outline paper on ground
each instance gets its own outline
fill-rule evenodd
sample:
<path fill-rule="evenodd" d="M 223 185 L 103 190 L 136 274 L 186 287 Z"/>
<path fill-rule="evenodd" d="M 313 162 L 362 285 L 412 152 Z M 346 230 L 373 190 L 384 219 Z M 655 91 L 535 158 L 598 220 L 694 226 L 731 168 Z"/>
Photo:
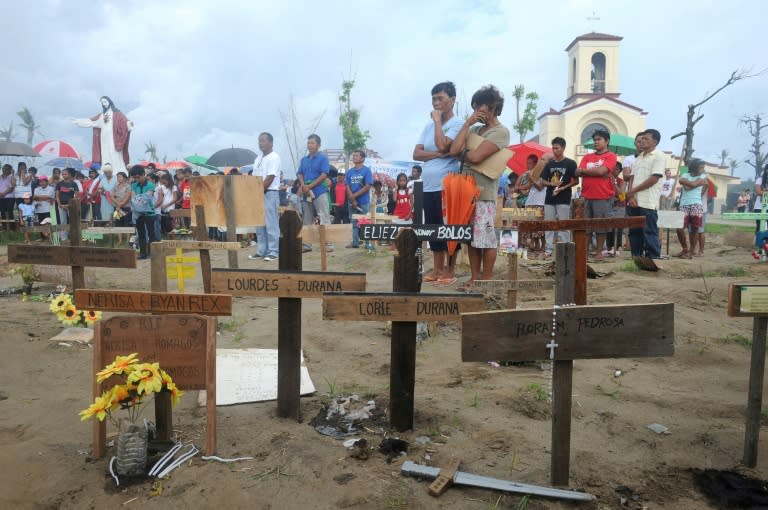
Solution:
<path fill-rule="evenodd" d="M 230 405 L 241 403 L 277 400 L 277 377 L 278 351 L 274 349 L 252 349 L 217 349 L 216 356 L 216 400 L 217 406 Z M 305 395 L 310 394 L 316 391 L 305 365 L 302 351 L 301 356 L 301 371 L 300 394 Z M 204 406 L 206 399 L 205 390 L 199 392 L 198 405 Z"/>

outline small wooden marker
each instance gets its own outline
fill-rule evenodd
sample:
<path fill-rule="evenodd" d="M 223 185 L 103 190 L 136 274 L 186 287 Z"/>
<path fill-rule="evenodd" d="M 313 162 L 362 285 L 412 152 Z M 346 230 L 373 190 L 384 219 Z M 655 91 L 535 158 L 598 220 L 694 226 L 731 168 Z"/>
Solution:
<path fill-rule="evenodd" d="M 455 476 L 460 464 L 461 460 L 457 458 L 452 457 L 446 466 L 440 469 L 439 475 L 435 479 L 427 488 L 429 494 L 434 497 L 438 497 L 444 493 L 449 488 L 453 485 Z"/>

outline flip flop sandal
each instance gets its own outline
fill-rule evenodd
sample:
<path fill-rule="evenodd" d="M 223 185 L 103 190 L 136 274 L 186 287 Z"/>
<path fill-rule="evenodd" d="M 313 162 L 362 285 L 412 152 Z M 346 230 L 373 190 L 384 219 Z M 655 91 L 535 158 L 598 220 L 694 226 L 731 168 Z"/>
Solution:
<path fill-rule="evenodd" d="M 454 277 L 452 278 L 440 278 L 436 280 L 435 284 L 438 285 L 445 286 L 449 286 L 455 283 L 458 280 Z"/>
<path fill-rule="evenodd" d="M 422 279 L 425 282 L 435 282 L 439 280 L 439 278 L 434 276 L 435 275 L 427 274 L 429 275 L 424 275 Z"/>

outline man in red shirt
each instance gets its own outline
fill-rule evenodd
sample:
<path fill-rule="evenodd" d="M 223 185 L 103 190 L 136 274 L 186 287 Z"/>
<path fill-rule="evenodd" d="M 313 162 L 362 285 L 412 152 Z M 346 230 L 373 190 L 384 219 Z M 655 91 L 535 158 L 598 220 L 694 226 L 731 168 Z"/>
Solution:
<path fill-rule="evenodd" d="M 607 218 L 611 217 L 614 194 L 613 180 L 612 175 L 616 165 L 617 159 L 616 155 L 608 150 L 608 146 L 610 139 L 610 134 L 604 130 L 597 130 L 592 136 L 595 152 L 586 154 L 582 159 L 576 173 L 577 177 L 582 177 L 581 192 L 581 197 L 585 199 L 585 218 Z M 595 259 L 601 260 L 607 229 L 595 229 L 596 241 Z"/>

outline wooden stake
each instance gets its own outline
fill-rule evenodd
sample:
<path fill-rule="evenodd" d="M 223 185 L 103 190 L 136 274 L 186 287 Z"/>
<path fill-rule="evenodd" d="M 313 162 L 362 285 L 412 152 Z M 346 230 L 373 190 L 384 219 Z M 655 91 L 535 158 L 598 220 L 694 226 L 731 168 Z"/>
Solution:
<path fill-rule="evenodd" d="M 766 346 L 766 334 L 768 330 L 768 316 L 754 316 L 753 325 L 752 350 L 751 354 L 745 437 L 743 464 L 751 468 L 756 467 L 757 462 L 758 446 L 762 409 L 762 402 Z"/>
<path fill-rule="evenodd" d="M 69 213 L 69 238 L 70 246 L 76 247 L 81 245 L 82 229 L 81 231 L 80 202 L 76 197 L 70 201 L 68 209 Z M 72 284 L 73 290 L 85 288 L 85 267 L 77 265 L 72 267 Z"/>
<path fill-rule="evenodd" d="M 413 430 L 416 350 L 417 322 L 392 322 L 391 345 L 390 390 L 390 423 L 397 431 Z M 421 284 L 418 259 L 416 255 L 416 251 L 420 244 L 413 230 L 409 229 L 400 232 L 396 241 L 397 253 L 394 260 L 393 283 L 393 292 L 420 292 Z"/>
<path fill-rule="evenodd" d="M 300 381 L 301 377 L 300 366 L 302 329 L 301 324 L 302 302 L 301 298 L 278 298 L 278 389 L 277 393 L 278 407 L 277 412 L 278 416 L 300 420 Z M 302 271 L 302 240 L 300 236 L 302 224 L 297 212 L 288 210 L 280 217 L 280 226 L 281 234 L 279 242 L 279 270 Z"/>
<path fill-rule="evenodd" d="M 211 293 L 211 270 L 210 251 L 206 249 L 200 249 L 200 259 L 201 269 L 204 291 L 206 294 Z M 204 207 L 198 204 L 195 208 L 195 214 L 196 226 L 195 239 L 199 241 L 204 241 L 208 240 L 207 230 L 205 216 Z"/>
<path fill-rule="evenodd" d="M 552 462 L 551 467 L 551 480 L 553 485 L 560 486 L 568 486 L 569 478 L 571 422 L 573 360 L 553 360 L 553 419 L 551 441 Z M 578 277 L 574 278 L 579 250 L 574 243 L 557 243 L 555 247 L 555 283 L 555 305 L 561 305 L 574 303 L 578 281 Z"/>
<path fill-rule="evenodd" d="M 227 241 L 233 242 L 237 240 L 235 209 L 235 202 L 233 186 L 233 176 L 226 176 L 224 182 L 224 202 L 226 218 L 227 237 Z M 229 251 L 228 256 L 229 268 L 239 268 L 238 251 Z"/>

